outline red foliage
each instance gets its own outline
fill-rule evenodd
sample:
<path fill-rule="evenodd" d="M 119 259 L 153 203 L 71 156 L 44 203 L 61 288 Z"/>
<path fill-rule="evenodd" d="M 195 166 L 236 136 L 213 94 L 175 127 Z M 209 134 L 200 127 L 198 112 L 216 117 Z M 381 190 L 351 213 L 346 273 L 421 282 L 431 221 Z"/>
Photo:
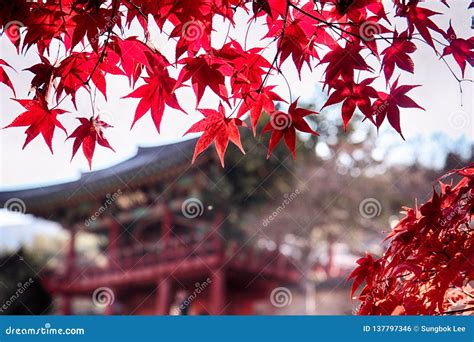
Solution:
<path fill-rule="evenodd" d="M 238 128 L 238 126 L 245 126 L 245 123 L 239 119 L 235 118 L 227 118 L 225 115 L 225 111 L 224 106 L 220 102 L 218 111 L 211 109 L 203 109 L 199 110 L 205 117 L 205 118 L 194 124 L 185 134 L 191 133 L 204 132 L 198 140 L 193 157 L 193 161 L 205 150 L 209 147 L 212 142 L 215 142 L 215 147 L 222 165 L 224 167 L 224 155 L 228 145 L 229 140 L 233 142 L 244 154 L 244 150 L 241 144 L 240 135 Z"/>
<path fill-rule="evenodd" d="M 107 140 L 104 136 L 102 130 L 106 128 L 113 127 L 101 120 L 99 116 L 96 117 L 91 117 L 90 119 L 82 118 L 76 118 L 80 121 L 81 125 L 76 128 L 76 130 L 67 138 L 75 138 L 73 145 L 72 159 L 81 145 L 84 154 L 89 163 L 89 167 L 91 168 L 92 158 L 94 154 L 96 142 L 97 143 L 102 146 L 111 149 L 113 152 L 113 149 L 110 145 Z"/>
<path fill-rule="evenodd" d="M 270 113 L 271 117 L 270 120 L 263 129 L 263 133 L 271 131 L 271 135 L 267 157 L 268 158 L 273 150 L 283 137 L 288 148 L 292 153 L 294 158 L 296 159 L 296 154 L 295 150 L 296 146 L 296 130 L 308 133 L 315 135 L 319 134 L 313 130 L 304 119 L 305 117 L 317 113 L 303 108 L 298 108 L 297 105 L 298 100 L 297 100 L 291 104 L 287 113 L 278 110 Z"/>
<path fill-rule="evenodd" d="M 227 139 L 236 142 L 238 129 L 246 126 L 237 124 L 248 112 L 254 134 L 259 120 L 267 122 L 265 131 L 270 130 L 269 122 L 279 113 L 284 113 L 279 106 L 294 102 L 293 98 L 284 98 L 275 83 L 270 83 L 276 73 L 281 74 L 283 65 L 293 64 L 299 74 L 320 69 L 331 96 L 326 104 L 342 103 L 342 115 L 346 126 L 358 109 L 369 122 L 379 127 L 386 118 L 401 135 L 400 108 L 420 107 L 404 94 L 413 87 L 389 83 L 395 71 L 414 73 L 415 69 L 410 54 L 416 50 L 416 43 L 426 43 L 434 49 L 435 56 L 458 64 L 463 76 L 467 65 L 473 62 L 473 37 L 458 37 L 451 24 L 444 30 L 433 19 L 440 15 L 428 8 L 429 4 L 418 0 L 385 2 L 377 0 L 341 0 L 307 1 L 285 0 L 159 0 L 48 0 L 40 1 L 18 0 L 14 1 L 0 0 L 0 26 L 20 54 L 34 48 L 39 55 L 39 62 L 24 71 L 32 73 L 30 102 L 36 105 L 25 122 L 24 113 L 7 128 L 28 122 L 27 143 L 41 131 L 50 147 L 55 126 L 62 127 L 55 115 L 64 112 L 59 107 L 69 102 L 76 106 L 77 94 L 81 92 L 100 93 L 107 102 L 107 84 L 113 75 L 127 78 L 134 90 L 124 90 L 121 97 L 139 99 L 131 127 L 149 111 L 158 132 L 168 108 L 182 110 L 181 89 L 192 86 L 198 108 L 205 92 L 211 90 L 228 109 L 229 116 L 216 127 L 202 130 L 207 137 L 196 146 L 196 156 L 214 140 L 220 157 L 223 161 Z M 296 152 L 295 131 L 315 132 L 290 108 L 289 115 L 297 115 L 289 129 L 282 131 L 272 130 L 269 146 L 269 153 L 283 137 L 292 154 Z M 15 91 L 9 68 L 13 61 L 0 60 L 0 82 Z M 171 51 L 160 50 L 153 42 L 160 35 L 169 39 Z M 237 14 L 247 16 L 247 35 L 238 34 Z M 401 17 L 406 23 L 399 34 L 390 20 L 395 16 Z M 225 38 L 214 33 L 222 22 L 229 27 L 229 33 Z M 384 82 L 378 82 L 379 70 L 383 70 Z M 198 126 L 209 125 L 207 116 Z M 198 132 L 194 125 L 188 132 Z M 268 115 L 261 115 L 263 109 Z M 87 159 L 93 156 L 88 152 Z"/>
<path fill-rule="evenodd" d="M 59 109 L 49 109 L 44 97 L 40 94 L 36 94 L 38 95 L 32 100 L 23 99 L 15 100 L 27 110 L 21 114 L 11 123 L 3 128 L 28 126 L 27 130 L 25 131 L 26 137 L 23 147 L 24 148 L 35 138 L 41 133 L 47 145 L 53 154 L 52 144 L 52 140 L 56 126 L 66 132 L 66 130 L 58 120 L 56 115 L 64 114 L 66 111 Z"/>
<path fill-rule="evenodd" d="M 405 216 L 386 238 L 391 243 L 383 256 L 375 260 L 369 253 L 358 261 L 359 265 L 349 277 L 354 279 L 352 293 L 363 283 L 365 283 L 357 298 L 362 302 L 357 314 L 366 315 L 393 315 L 397 314 L 418 315 L 474 313 L 474 291 L 468 283 L 474 279 L 474 238 L 472 220 L 474 213 L 474 165 L 449 173 L 443 179 L 450 177 L 458 179 L 457 183 L 440 181 L 438 191 L 434 190 L 432 198 L 419 207 L 405 209 Z"/>

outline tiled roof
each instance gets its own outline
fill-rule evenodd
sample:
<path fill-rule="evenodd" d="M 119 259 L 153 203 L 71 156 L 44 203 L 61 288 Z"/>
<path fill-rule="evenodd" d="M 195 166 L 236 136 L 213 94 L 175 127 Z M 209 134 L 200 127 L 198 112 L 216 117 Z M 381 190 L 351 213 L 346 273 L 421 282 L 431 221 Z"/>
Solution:
<path fill-rule="evenodd" d="M 111 167 L 96 171 L 82 174 L 79 180 L 71 182 L 36 188 L 13 191 L 0 192 L 0 207 L 4 207 L 5 203 L 12 199 L 19 199 L 25 203 L 26 212 L 33 212 L 40 207 L 56 206 L 57 204 L 67 202 L 68 206 L 92 196 L 97 193 L 102 194 L 116 191 L 119 187 L 140 185 L 151 178 L 165 178 L 173 176 L 181 168 L 190 167 L 195 139 L 185 141 L 171 144 L 152 147 L 139 147 L 135 156 Z"/>

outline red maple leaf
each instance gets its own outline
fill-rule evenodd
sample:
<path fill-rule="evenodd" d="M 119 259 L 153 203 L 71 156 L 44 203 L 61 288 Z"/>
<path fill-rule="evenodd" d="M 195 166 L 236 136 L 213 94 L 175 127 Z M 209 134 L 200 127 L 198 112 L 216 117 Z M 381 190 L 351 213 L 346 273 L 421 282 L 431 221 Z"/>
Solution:
<path fill-rule="evenodd" d="M 215 93 L 225 101 L 228 102 L 228 94 L 225 82 L 225 76 L 230 76 L 232 73 L 232 67 L 222 59 L 210 54 L 186 58 L 180 61 L 184 66 L 179 75 L 178 80 L 178 85 L 191 79 L 192 86 L 197 98 L 197 102 L 196 106 L 198 106 L 207 87 L 211 88 Z"/>
<path fill-rule="evenodd" d="M 15 96 L 16 96 L 14 87 L 8 75 L 5 71 L 3 66 L 5 66 L 13 69 L 7 62 L 2 59 L 0 59 L 0 83 L 2 83 L 8 86 L 13 92 Z"/>
<path fill-rule="evenodd" d="M 333 49 L 324 56 L 319 64 L 329 63 L 327 64 L 325 76 L 325 84 L 332 85 L 332 82 L 340 77 L 344 80 L 353 80 L 355 70 L 373 70 L 368 65 L 360 54 L 360 52 L 363 48 L 362 46 L 352 43 L 347 43 L 345 47 L 343 47 L 338 45 L 333 47 Z"/>
<path fill-rule="evenodd" d="M 23 145 L 23 149 L 36 137 L 41 133 L 52 154 L 53 153 L 52 144 L 52 140 L 56 126 L 60 128 L 67 134 L 66 130 L 58 120 L 56 116 L 67 112 L 65 110 L 59 109 L 49 109 L 45 99 L 42 95 L 38 93 L 35 99 L 31 100 L 27 99 L 14 99 L 19 103 L 27 110 L 15 118 L 13 122 L 3 128 L 16 127 L 29 126 L 25 133 L 27 136 Z"/>
<path fill-rule="evenodd" d="M 329 4 L 334 5 L 329 12 L 328 10 L 328 17 L 333 21 L 346 22 L 350 20 L 352 22 L 359 22 L 364 21 L 367 17 L 369 11 L 376 15 L 380 18 L 382 18 L 388 21 L 385 11 L 384 6 L 380 0 L 333 0 L 320 1 L 324 4 L 322 5 Z"/>
<path fill-rule="evenodd" d="M 99 115 L 94 118 L 93 116 L 89 119 L 81 117 L 77 118 L 81 123 L 67 139 L 74 138 L 73 148 L 71 160 L 73 159 L 80 146 L 82 145 L 82 149 L 85 156 L 88 161 L 91 170 L 91 165 L 96 143 L 102 146 L 110 149 L 115 152 L 103 134 L 103 130 L 112 126 L 101 120 Z"/>
<path fill-rule="evenodd" d="M 281 140 L 283 137 L 285 142 L 285 143 L 295 159 L 296 159 L 296 130 L 297 130 L 315 135 L 319 134 L 312 129 L 304 119 L 307 115 L 317 114 L 317 112 L 302 108 L 297 108 L 298 98 L 289 106 L 288 113 L 278 110 L 271 113 L 270 121 L 265 126 L 262 131 L 263 133 L 271 131 L 271 134 L 267 156 L 267 160 L 269 158 L 273 150 Z"/>
<path fill-rule="evenodd" d="M 125 98 L 141 98 L 135 112 L 135 116 L 131 127 L 133 128 L 134 124 L 149 111 L 151 111 L 151 117 L 159 134 L 162 119 L 166 105 L 179 110 L 184 111 L 180 106 L 174 92 L 177 87 L 177 81 L 170 76 L 166 68 L 169 64 L 167 60 L 158 52 L 153 54 L 148 54 L 149 62 L 150 67 L 147 67 L 149 77 L 143 78 L 146 83 L 135 90 L 131 93 L 125 96 Z"/>
<path fill-rule="evenodd" d="M 59 38 L 65 28 L 63 18 L 67 14 L 60 10 L 57 4 L 30 1 L 32 9 L 30 13 L 35 14 L 30 16 L 25 24 L 27 28 L 23 43 L 23 47 L 27 49 L 36 44 L 41 54 L 46 50 L 48 50 L 50 44 L 53 38 Z"/>
<path fill-rule="evenodd" d="M 462 72 L 463 78 L 467 61 L 472 67 L 474 64 L 474 37 L 470 37 L 468 40 L 460 38 L 458 38 L 450 22 L 449 28 L 446 34 L 446 37 L 451 45 L 445 47 L 442 56 L 450 55 L 451 54 L 460 67 Z"/>
<path fill-rule="evenodd" d="M 25 69 L 35 74 L 31 82 L 31 87 L 37 91 L 42 93 L 45 97 L 48 92 L 48 90 L 54 77 L 55 71 L 56 71 L 56 67 L 52 65 L 46 57 L 40 55 L 41 62 L 30 67 L 30 68 Z"/>
<path fill-rule="evenodd" d="M 75 96 L 79 89 L 84 88 L 90 91 L 90 88 L 87 81 L 91 80 L 97 88 L 103 95 L 106 99 L 106 83 L 105 74 L 108 73 L 118 75 L 123 75 L 123 71 L 117 66 L 118 62 L 117 56 L 105 54 L 101 60 L 102 53 L 88 52 L 73 52 L 59 64 L 55 71 L 55 76 L 60 78 L 57 87 L 57 91 L 56 95 L 58 100 L 63 92 L 67 95 L 71 95 L 72 102 L 76 106 Z"/>
<path fill-rule="evenodd" d="M 78 10 L 76 14 L 71 17 L 70 21 L 72 28 L 72 32 L 71 49 L 75 47 L 78 43 L 83 42 L 86 35 L 90 44 L 95 51 L 98 51 L 99 38 L 101 34 L 108 31 L 113 22 L 112 19 L 119 23 L 120 21 L 118 17 L 113 17 L 111 9 L 99 8 L 96 10 Z M 117 16 L 117 13 L 113 14 Z"/>
<path fill-rule="evenodd" d="M 261 92 L 254 91 L 249 93 L 244 97 L 243 102 L 239 109 L 237 116 L 239 118 L 246 113 L 250 111 L 250 115 L 251 125 L 253 130 L 254 136 L 256 133 L 256 127 L 259 119 L 263 110 L 264 110 L 268 113 L 271 113 L 275 111 L 274 101 L 285 101 L 272 91 L 275 86 L 269 86 L 264 88 L 263 88 Z"/>
<path fill-rule="evenodd" d="M 439 192 L 433 189 L 433 196 L 425 203 L 414 208 L 405 208 L 405 216 L 385 239 L 390 241 L 387 249 L 377 261 L 370 254 L 358 260 L 359 265 L 349 277 L 354 279 L 352 294 L 362 282 L 366 282 L 357 298 L 362 302 L 358 314 L 368 315 L 391 314 L 417 315 L 422 314 L 439 315 L 445 314 L 454 309 L 456 305 L 451 299 L 450 293 L 452 289 L 461 289 L 473 276 L 472 258 L 465 258 L 473 255 L 474 250 L 471 239 L 465 237 L 465 232 L 471 224 L 474 201 L 472 194 L 473 165 L 460 170 L 454 170 L 443 176 L 451 178 L 449 182 L 440 181 L 437 186 Z M 471 294 L 465 293 L 467 298 Z"/>
<path fill-rule="evenodd" d="M 120 63 L 127 77 L 129 78 L 130 84 L 134 86 L 142 71 L 143 67 L 150 67 L 147 55 L 155 53 L 149 46 L 139 40 L 134 36 L 122 39 L 113 35 L 107 49 L 112 53 L 116 54 L 120 60 Z"/>
<path fill-rule="evenodd" d="M 396 65 L 401 69 L 414 74 L 414 64 L 411 58 L 408 54 L 416 51 L 416 45 L 408 39 L 408 32 L 402 32 L 399 36 L 396 30 L 395 32 L 394 30 L 393 43 L 381 53 L 383 56 L 382 64 L 387 84 L 393 74 L 393 72 Z"/>
<path fill-rule="evenodd" d="M 261 54 L 262 48 L 255 48 L 245 51 L 237 41 L 233 40 L 226 44 L 219 50 L 213 50 L 214 55 L 226 61 L 233 69 L 230 81 L 233 96 L 240 96 L 245 97 L 248 92 L 258 89 L 262 81 L 262 77 L 268 72 L 264 69 L 269 69 L 271 65 Z"/>
<path fill-rule="evenodd" d="M 357 106 L 365 116 L 371 120 L 372 120 L 371 109 L 371 102 L 370 98 L 378 98 L 377 92 L 370 84 L 373 82 L 374 78 L 367 78 L 357 85 L 353 80 L 347 81 L 337 80 L 332 84 L 332 88 L 335 90 L 324 105 L 323 108 L 330 105 L 344 101 L 342 105 L 342 116 L 344 124 L 344 129 L 346 129 L 349 121 L 350 121 Z"/>
<path fill-rule="evenodd" d="M 318 57 L 315 47 L 316 38 L 304 31 L 306 17 L 299 16 L 293 19 L 280 20 L 273 24 L 265 37 L 278 37 L 278 42 L 280 57 L 279 65 L 280 65 L 291 55 L 294 64 L 300 75 L 301 71 L 304 62 L 311 68 L 310 62 L 312 58 L 318 58 Z M 314 25 L 312 25 L 314 32 Z"/>
<path fill-rule="evenodd" d="M 372 106 L 372 113 L 375 117 L 375 122 L 377 127 L 380 127 L 386 116 L 390 124 L 402 137 L 404 140 L 400 125 L 400 112 L 399 108 L 414 108 L 425 109 L 416 103 L 405 94 L 412 89 L 417 87 L 420 85 L 403 85 L 398 87 L 398 77 L 397 79 L 390 88 L 390 94 L 382 92 L 378 92 L 378 98 Z"/>
<path fill-rule="evenodd" d="M 408 4 L 402 3 L 399 1 L 396 2 L 397 8 L 397 16 L 406 17 L 408 26 L 408 32 L 410 35 L 413 33 L 415 28 L 416 28 L 425 41 L 434 49 L 435 48 L 431 34 L 430 29 L 441 34 L 445 33 L 430 19 L 431 16 L 441 14 L 426 8 L 418 7 L 419 0 L 414 1 L 409 1 Z"/>
<path fill-rule="evenodd" d="M 193 20 L 182 22 L 176 25 L 172 32 L 170 33 L 170 37 L 180 37 L 176 45 L 176 58 L 181 57 L 186 51 L 191 55 L 195 55 L 202 48 L 207 51 L 211 49 L 212 18 L 211 20 Z"/>
<path fill-rule="evenodd" d="M 272 18 L 275 19 L 279 16 L 283 16 L 285 13 L 287 5 L 287 0 L 252 0 L 252 10 L 255 16 L 259 16 L 265 13 Z"/>
<path fill-rule="evenodd" d="M 210 146 L 212 142 L 215 142 L 215 147 L 222 166 L 224 167 L 224 157 L 228 144 L 229 140 L 233 143 L 245 154 L 245 152 L 242 146 L 238 126 L 242 126 L 246 127 L 245 123 L 241 120 L 237 118 L 226 118 L 224 106 L 220 102 L 218 111 L 211 109 L 198 109 L 205 117 L 205 118 L 192 125 L 185 134 L 203 132 L 196 145 L 192 162 L 194 162 L 198 156 Z"/>
<path fill-rule="evenodd" d="M 366 281 L 366 287 L 370 289 L 373 285 L 372 283 L 378 267 L 378 263 L 374 259 L 370 253 L 366 252 L 366 255 L 356 261 L 359 266 L 349 275 L 348 279 L 354 278 L 354 280 L 351 289 L 351 298 L 355 292 L 362 282 Z"/>

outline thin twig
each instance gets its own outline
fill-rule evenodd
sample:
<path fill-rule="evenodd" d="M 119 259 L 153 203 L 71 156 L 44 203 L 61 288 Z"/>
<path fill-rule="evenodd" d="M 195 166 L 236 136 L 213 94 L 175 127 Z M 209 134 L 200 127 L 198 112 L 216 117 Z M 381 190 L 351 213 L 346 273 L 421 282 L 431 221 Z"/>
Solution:
<path fill-rule="evenodd" d="M 109 26 L 107 33 L 107 37 L 103 47 L 103 49 L 99 58 L 94 66 L 94 67 L 91 73 L 88 78 L 84 83 L 84 84 L 88 84 L 97 68 L 98 68 L 99 64 L 102 63 L 104 57 L 109 43 L 112 31 L 114 26 L 113 22 L 115 15 L 116 9 L 117 11 L 117 6 L 118 0 L 113 0 L 111 22 L 112 20 L 112 22 Z"/>

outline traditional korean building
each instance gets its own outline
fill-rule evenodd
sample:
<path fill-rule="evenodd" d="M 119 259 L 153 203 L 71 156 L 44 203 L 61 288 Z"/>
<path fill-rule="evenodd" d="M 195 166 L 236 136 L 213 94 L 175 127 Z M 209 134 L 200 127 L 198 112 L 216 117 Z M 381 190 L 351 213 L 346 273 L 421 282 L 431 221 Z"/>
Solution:
<path fill-rule="evenodd" d="M 269 303 L 270 292 L 278 286 L 291 286 L 299 282 L 299 272 L 290 259 L 281 254 L 278 244 L 273 250 L 257 248 L 236 224 L 226 220 L 229 214 L 219 183 L 225 172 L 211 154 L 204 155 L 192 166 L 191 159 L 195 141 L 186 141 L 163 146 L 140 148 L 134 157 L 109 168 L 84 174 L 77 181 L 45 187 L 0 193 L 0 205 L 12 199 L 18 199 L 25 203 L 26 213 L 59 223 L 70 232 L 69 245 L 60 266 L 52 270 L 45 270 L 41 277 L 46 288 L 54 296 L 56 305 L 54 312 L 61 314 L 78 314 L 74 303 L 84 301 L 104 306 L 104 314 L 169 314 L 173 305 L 179 305 L 186 314 L 255 314 L 261 302 Z M 76 248 L 77 237 L 84 233 L 91 234 L 100 241 L 102 262 L 85 258 Z"/>

